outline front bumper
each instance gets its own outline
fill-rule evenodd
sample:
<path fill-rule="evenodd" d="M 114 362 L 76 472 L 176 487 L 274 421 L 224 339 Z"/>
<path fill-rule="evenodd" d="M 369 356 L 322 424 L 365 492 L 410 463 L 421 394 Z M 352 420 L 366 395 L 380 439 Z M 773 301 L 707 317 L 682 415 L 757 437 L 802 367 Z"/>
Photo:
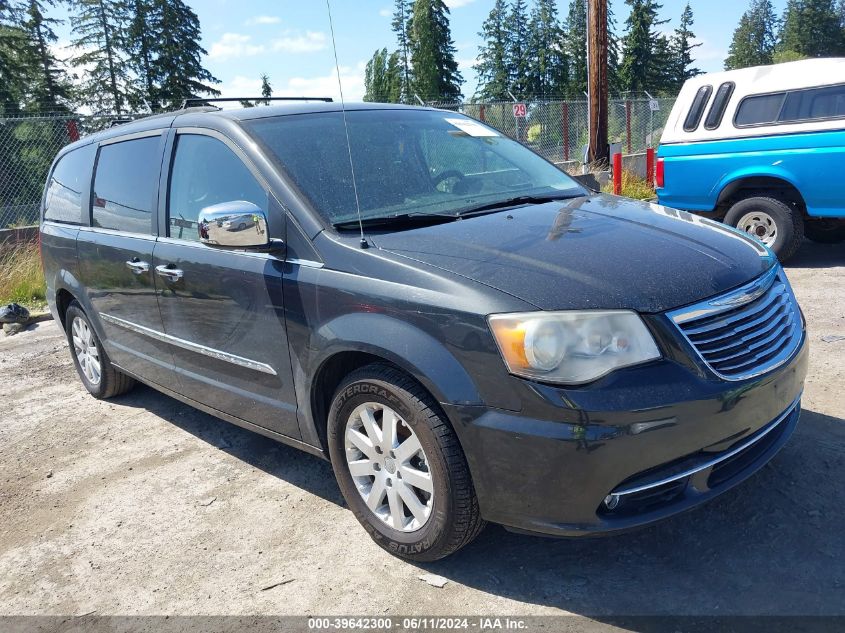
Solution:
<path fill-rule="evenodd" d="M 767 463 L 788 440 L 798 421 L 808 354 L 805 338 L 789 362 L 762 377 L 740 382 L 729 382 L 693 372 L 666 361 L 627 372 L 615 382 L 612 378 L 600 389 L 581 391 L 529 384 L 533 396 L 519 413 L 483 407 L 444 405 L 464 447 L 484 518 L 518 531 L 570 537 L 623 531 L 646 525 L 684 511 L 714 497 L 745 480 Z"/>

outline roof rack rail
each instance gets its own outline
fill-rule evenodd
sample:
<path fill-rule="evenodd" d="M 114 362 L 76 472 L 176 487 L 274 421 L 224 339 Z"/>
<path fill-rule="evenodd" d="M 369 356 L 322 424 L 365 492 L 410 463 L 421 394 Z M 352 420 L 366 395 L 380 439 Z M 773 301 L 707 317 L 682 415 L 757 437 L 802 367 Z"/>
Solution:
<path fill-rule="evenodd" d="M 109 128 L 133 122 L 136 119 L 129 117 L 125 117 L 121 118 L 117 118 L 110 121 L 108 126 Z"/>
<path fill-rule="evenodd" d="M 254 97 L 201 98 L 199 97 L 185 99 L 182 104 L 181 109 L 185 109 L 193 104 L 200 105 L 205 103 L 224 102 L 232 102 L 253 101 L 257 102 L 276 101 L 321 101 L 329 103 L 333 102 L 333 98 L 329 97 L 265 97 L 260 96 Z"/>

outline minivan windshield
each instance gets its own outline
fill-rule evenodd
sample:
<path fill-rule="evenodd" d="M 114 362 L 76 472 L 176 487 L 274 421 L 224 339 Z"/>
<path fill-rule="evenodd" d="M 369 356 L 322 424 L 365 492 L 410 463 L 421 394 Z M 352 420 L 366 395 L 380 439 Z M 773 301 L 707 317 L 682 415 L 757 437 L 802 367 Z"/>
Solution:
<path fill-rule="evenodd" d="M 585 190 L 560 170 L 515 141 L 464 115 L 442 111 L 403 109 L 373 109 L 369 110 L 347 110 L 350 146 L 362 218 L 366 221 L 415 216 L 456 216 L 479 209 L 492 209 L 537 201 L 585 195 Z M 345 226 L 358 218 L 342 111 L 268 117 L 243 121 L 244 128 L 276 161 L 317 211 L 329 224 Z"/>

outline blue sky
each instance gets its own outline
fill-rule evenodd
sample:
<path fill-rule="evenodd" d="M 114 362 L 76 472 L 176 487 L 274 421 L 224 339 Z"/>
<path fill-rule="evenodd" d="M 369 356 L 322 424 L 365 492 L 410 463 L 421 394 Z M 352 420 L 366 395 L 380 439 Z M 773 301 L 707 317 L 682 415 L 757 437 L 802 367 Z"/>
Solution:
<path fill-rule="evenodd" d="M 258 94 L 261 73 L 268 74 L 277 96 L 337 96 L 338 90 L 325 0 L 187 0 L 201 18 L 204 47 L 209 53 L 206 63 L 211 72 L 222 81 L 219 87 L 226 96 L 249 96 Z M 363 95 L 364 66 L 376 48 L 396 46 L 390 27 L 393 0 L 331 0 L 344 95 L 349 100 L 360 100 Z M 695 49 L 696 65 L 704 71 L 721 70 L 734 28 L 748 4 L 747 0 L 690 0 L 695 16 L 694 31 L 703 45 Z M 494 0 L 445 0 L 451 9 L 451 26 L 459 63 L 466 82 L 463 89 L 465 96 L 471 96 L 476 86 L 476 77 L 472 67 L 480 42 L 478 32 Z M 686 0 L 664 0 L 661 16 L 672 20 L 660 28 L 669 32 L 675 27 Z M 628 13 L 624 0 L 610 0 L 621 31 Z M 70 37 L 68 25 L 58 28 L 61 45 L 66 45 Z M 558 0 L 559 14 L 566 16 L 569 0 Z M 781 12 L 786 0 L 775 0 L 776 11 Z"/>

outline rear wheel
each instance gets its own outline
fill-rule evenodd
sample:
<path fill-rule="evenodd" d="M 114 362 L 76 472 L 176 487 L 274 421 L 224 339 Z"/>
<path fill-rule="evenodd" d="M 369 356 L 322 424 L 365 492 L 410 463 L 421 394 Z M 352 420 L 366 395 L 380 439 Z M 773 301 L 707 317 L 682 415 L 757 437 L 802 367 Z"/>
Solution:
<path fill-rule="evenodd" d="M 845 241 L 845 220 L 833 219 L 818 219 L 805 222 L 805 236 L 814 242 L 831 244 L 838 243 Z"/>
<path fill-rule="evenodd" d="M 68 340 L 75 367 L 84 385 L 90 394 L 102 400 L 128 392 L 136 382 L 113 367 L 87 316 L 77 301 L 73 301 L 67 309 L 65 321 Z"/>
<path fill-rule="evenodd" d="M 332 464 L 341 490 L 350 508 L 377 544 L 392 554 L 415 561 L 432 561 L 445 557 L 472 541 L 484 527 L 465 457 L 453 430 L 443 418 L 431 396 L 417 383 L 396 369 L 387 365 L 373 364 L 353 372 L 338 388 L 329 413 L 328 440 Z"/>
<path fill-rule="evenodd" d="M 798 250 L 804 235 L 804 223 L 800 212 L 786 202 L 764 195 L 755 195 L 741 200 L 733 205 L 725 216 L 724 222 L 741 230 L 758 239 L 771 249 L 784 262 Z"/>

